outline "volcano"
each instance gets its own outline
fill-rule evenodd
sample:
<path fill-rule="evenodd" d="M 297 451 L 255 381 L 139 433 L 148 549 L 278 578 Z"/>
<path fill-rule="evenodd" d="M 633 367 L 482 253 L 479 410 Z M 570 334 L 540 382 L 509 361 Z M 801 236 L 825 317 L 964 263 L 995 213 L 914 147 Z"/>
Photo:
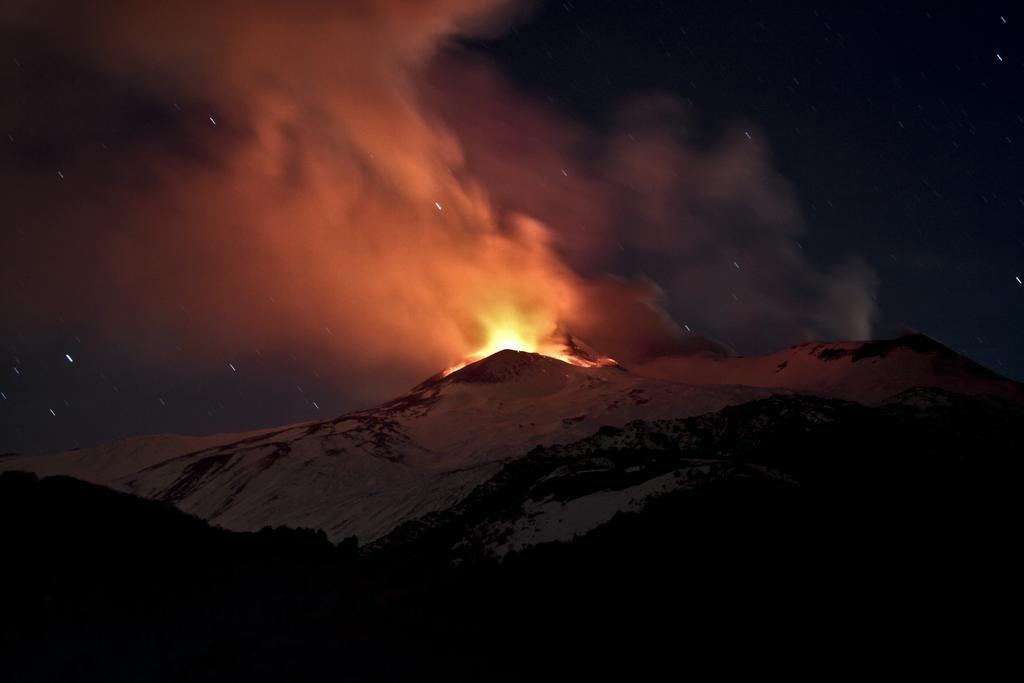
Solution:
<path fill-rule="evenodd" d="M 353 536 L 364 544 L 379 541 L 401 525 L 453 508 L 511 463 L 538 448 L 558 448 L 594 437 L 607 430 L 715 414 L 727 408 L 773 398 L 803 396 L 852 402 L 880 409 L 917 402 L 948 404 L 947 396 L 982 397 L 1010 407 L 1024 405 L 1022 386 L 998 376 L 923 335 L 885 341 L 801 344 L 772 355 L 752 358 L 705 355 L 666 358 L 631 369 L 612 363 L 585 367 L 535 353 L 504 350 L 448 374 L 440 373 L 384 405 L 327 420 L 247 433 L 204 437 L 155 436 L 130 438 L 106 446 L 41 456 L 17 456 L 0 459 L 0 469 L 66 475 L 146 498 L 167 502 L 224 529 L 253 532 L 269 525 L 322 529 L 333 542 Z M 596 522 L 612 517 L 624 503 L 612 496 L 588 513 Z M 654 484 L 641 498 L 654 498 L 666 492 Z"/>
<path fill-rule="evenodd" d="M 956 651 L 983 620 L 984 607 L 1013 599 L 1003 588 L 1016 579 L 1011 520 L 1018 518 L 1019 445 L 1024 434 L 1024 394 L 1020 385 L 995 375 L 924 336 L 883 341 L 803 344 L 766 357 L 687 356 L 629 368 L 614 364 L 585 367 L 534 353 L 503 350 L 448 374 L 442 372 L 384 405 L 322 421 L 242 434 L 138 437 L 88 450 L 0 459 L 0 538 L 4 586 L 17 586 L 6 601 L 0 652 L 15 680 L 84 680 L 321 680 L 532 680 L 586 678 L 654 679 L 682 644 L 693 659 L 720 662 L 738 647 L 834 654 L 864 662 L 907 644 L 907 632 Z M 864 622 L 881 650 L 866 652 L 858 636 Z"/>

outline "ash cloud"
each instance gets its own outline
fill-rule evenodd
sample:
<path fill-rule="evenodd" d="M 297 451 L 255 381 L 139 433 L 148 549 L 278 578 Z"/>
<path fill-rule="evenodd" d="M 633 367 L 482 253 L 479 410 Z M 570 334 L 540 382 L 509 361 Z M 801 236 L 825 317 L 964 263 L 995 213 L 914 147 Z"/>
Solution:
<path fill-rule="evenodd" d="M 569 294 L 573 276 L 548 247 L 546 231 L 525 217 L 498 215 L 482 186 L 456 175 L 462 156 L 458 141 L 420 108 L 411 83 L 439 43 L 465 26 L 488 31 L 509 14 L 509 4 L 500 2 L 367 0 L 358 2 L 99 3 L 82 8 L 32 2 L 8 9 L 2 28 L 25 50 L 14 76 L 26 97 L 8 104 L 2 116 L 17 149 L 2 171 L 14 183 L 13 230 L 3 234 L 5 252 L 20 254 L 24 266 L 5 272 L 5 309 L 14 312 L 19 330 L 31 336 L 57 318 L 78 329 L 94 325 L 107 337 L 135 339 L 141 353 L 176 345 L 211 363 L 242 354 L 287 351 L 320 368 L 350 366 L 431 374 L 480 340 L 478 312 L 513 307 L 526 316 L 555 321 Z"/>
<path fill-rule="evenodd" d="M 480 345 L 481 318 L 512 309 L 540 330 L 556 326 L 625 361 L 713 345 L 692 336 L 683 326 L 745 352 L 765 350 L 807 337 L 866 337 L 870 332 L 874 276 L 856 261 L 823 270 L 812 265 L 796 243 L 804 229 L 791 191 L 772 169 L 766 150 L 737 131 L 706 149 L 690 143 L 686 110 L 668 97 L 626 102 L 601 131 L 549 110 L 506 85 L 494 71 L 445 46 L 465 32 L 500 31 L 523 7 L 518 3 L 459 0 L 356 0 L 349 2 L 107 2 L 69 8 L 54 2 L 7 3 L 0 22 L 9 56 L 6 80 L 19 95 L 0 104 L 0 119 L 12 138 L 0 170 L 11 197 L 0 249 L 18 257 L 0 277 L 6 322 L 22 341 L 45 337 L 55 325 L 93 330 L 93 336 L 130 346 L 139 363 L 160 363 L 175 349 L 198 363 L 284 352 L 345 381 L 391 373 L 405 379 L 427 375 Z"/>
<path fill-rule="evenodd" d="M 821 268 L 810 261 L 800 243 L 807 231 L 792 189 L 775 170 L 755 127 L 736 124 L 714 141 L 696 140 L 689 110 L 680 100 L 658 93 L 623 103 L 601 127 L 588 126 L 510 88 L 490 67 L 452 52 L 435 65 L 429 90 L 431 101 L 458 136 L 464 150 L 467 171 L 486 185 L 500 205 L 533 215 L 551 227 L 557 251 L 574 270 L 588 277 L 587 289 L 605 324 L 592 335 L 613 335 L 609 352 L 636 359 L 682 349 L 708 347 L 682 331 L 692 330 L 743 353 L 767 352 L 806 339 L 857 339 L 869 337 L 878 313 L 874 298 L 878 283 L 873 270 L 856 258 Z M 631 281 L 632 296 L 607 292 L 608 288 L 621 289 L 623 277 Z M 622 328 L 639 330 L 639 339 L 628 339 Z M 579 309 L 573 313 L 592 319 L 594 312 Z"/>

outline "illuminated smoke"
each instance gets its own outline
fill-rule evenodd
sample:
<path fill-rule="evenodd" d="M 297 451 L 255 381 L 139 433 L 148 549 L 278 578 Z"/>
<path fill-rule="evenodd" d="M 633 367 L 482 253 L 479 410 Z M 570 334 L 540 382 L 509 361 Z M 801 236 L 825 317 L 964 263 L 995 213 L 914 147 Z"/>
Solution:
<path fill-rule="evenodd" d="M 160 363 L 177 347 L 198 362 L 254 354 L 288 354 L 343 379 L 368 376 L 386 369 L 409 377 L 424 376 L 508 333 L 525 347 L 539 347 L 556 329 L 580 336 L 604 353 L 626 359 L 677 351 L 689 338 L 665 310 L 732 344 L 814 334 L 865 335 L 873 312 L 871 276 L 853 266 L 830 277 L 817 272 L 794 250 L 800 222 L 787 190 L 766 164 L 764 150 L 725 145 L 703 156 L 672 137 L 666 102 L 626 107 L 614 132 L 602 136 L 515 94 L 488 70 L 469 66 L 456 52 L 435 58 L 453 35 L 501 28 L 518 4 L 461 0 L 98 2 L 70 8 L 37 0 L 7 5 L 0 26 L 11 39 L 60 46 L 86 75 L 53 92 L 33 92 L 29 102 L 0 104 L 3 119 L 20 140 L 62 148 L 60 201 L 40 201 L 55 191 L 48 160 L 37 156 L 0 169 L 19 189 L 7 214 L 12 226 L 0 245 L 27 265 L 3 274 L 3 304 L 26 335 L 57 320 L 97 328 L 97 334 Z M 730 289 L 716 269 L 741 243 L 759 250 Z M 757 298 L 751 306 L 733 307 L 729 294 Z M 54 105 L 72 99 L 83 106 L 71 113 Z M 140 116 L 152 125 L 124 133 Z"/>

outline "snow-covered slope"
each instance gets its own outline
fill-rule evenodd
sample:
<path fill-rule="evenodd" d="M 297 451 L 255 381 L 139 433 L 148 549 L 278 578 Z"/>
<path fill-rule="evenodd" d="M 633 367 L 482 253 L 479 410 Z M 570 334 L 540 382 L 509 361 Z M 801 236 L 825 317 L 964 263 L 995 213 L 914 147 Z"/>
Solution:
<path fill-rule="evenodd" d="M 501 558 L 546 544 L 572 544 L 584 539 L 609 538 L 632 524 L 634 529 L 649 534 L 652 527 L 635 524 L 636 520 L 670 514 L 672 531 L 658 542 L 688 544 L 711 515 L 735 515 L 742 528 L 757 523 L 757 515 L 771 516 L 793 503 L 802 509 L 832 510 L 859 523 L 886 508 L 885 501 L 914 510 L 914 517 L 951 512 L 976 490 L 995 491 L 991 484 L 1005 479 L 1015 469 L 1024 419 L 1024 405 L 986 396 L 970 396 L 927 387 L 904 391 L 877 406 L 807 395 L 780 395 L 690 418 L 634 421 L 622 428 L 606 427 L 591 436 L 571 444 L 539 448 L 504 465 L 500 472 L 450 509 L 407 523 L 373 546 L 372 552 L 402 552 L 402 548 L 432 547 L 435 554 L 469 564 L 482 557 Z M 927 514 L 918 506 L 929 498 L 939 506 Z"/>
<path fill-rule="evenodd" d="M 1007 380 L 924 335 L 916 334 L 895 339 L 861 342 L 807 342 L 767 356 L 743 357 L 696 355 L 665 357 L 631 369 L 638 374 L 694 384 L 739 384 L 762 387 L 783 387 L 797 392 L 856 401 L 867 404 L 877 404 L 912 387 L 931 387 L 959 393 L 996 395 L 1013 401 L 1024 400 L 1024 393 L 1020 384 Z"/>
<path fill-rule="evenodd" d="M 377 538 L 404 521 L 450 506 L 499 469 L 502 461 L 523 454 L 536 445 L 574 442 L 605 425 L 621 425 L 641 417 L 672 417 L 705 413 L 772 393 L 760 388 L 720 386 L 704 388 L 638 376 L 616 367 L 582 368 L 546 356 L 505 350 L 445 377 L 433 377 L 403 396 L 374 409 L 348 414 L 336 419 L 206 442 L 170 437 L 131 440 L 114 445 L 54 455 L 17 457 L 0 461 L 0 468 L 29 470 L 44 474 L 63 473 L 149 498 L 167 500 L 189 512 L 232 530 L 255 530 L 269 524 L 323 528 L 333 540 L 356 534 L 363 542 Z"/>
<path fill-rule="evenodd" d="M 107 483 L 135 473 L 142 469 L 181 454 L 209 449 L 226 444 L 235 443 L 266 432 L 262 431 L 217 434 L 205 436 L 193 436 L 166 434 L 127 437 L 98 447 L 31 456 L 0 456 L 0 470 L 22 469 L 31 471 L 41 476 L 72 474 L 78 478 L 95 483 Z"/>
<path fill-rule="evenodd" d="M 1020 396 L 1020 386 L 992 374 L 928 340 L 799 346 L 766 358 L 687 358 L 665 361 L 631 371 L 618 367 L 580 367 L 535 354 L 504 350 L 444 377 L 436 375 L 405 395 L 376 408 L 344 415 L 336 419 L 246 434 L 196 438 L 161 436 L 130 439 L 109 446 L 43 456 L 24 456 L 0 459 L 0 468 L 68 475 L 149 498 L 164 500 L 230 530 L 255 530 L 270 524 L 322 528 L 334 541 L 355 534 L 363 543 L 380 538 L 400 524 L 453 506 L 510 460 L 525 455 L 532 447 L 574 443 L 606 425 L 620 427 L 632 421 L 683 418 L 794 390 L 873 403 L 917 385 L 969 393 Z"/>

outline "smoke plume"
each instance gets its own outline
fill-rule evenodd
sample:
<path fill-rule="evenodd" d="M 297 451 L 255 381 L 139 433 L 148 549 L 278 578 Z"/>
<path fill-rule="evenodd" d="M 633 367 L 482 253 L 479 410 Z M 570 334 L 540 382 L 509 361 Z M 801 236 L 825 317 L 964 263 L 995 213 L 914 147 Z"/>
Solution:
<path fill-rule="evenodd" d="M 344 380 L 386 371 L 406 377 L 424 376 L 480 347 L 494 325 L 509 325 L 538 338 L 560 328 L 615 357 L 628 360 L 712 345 L 694 332 L 743 351 L 761 350 L 807 337 L 867 337 L 873 315 L 873 274 L 855 261 L 825 271 L 811 265 L 798 246 L 803 224 L 790 189 L 772 169 L 767 150 L 739 130 L 702 149 L 690 141 L 687 111 L 671 98 L 655 96 L 624 103 L 599 131 L 531 100 L 452 44 L 457 37 L 501 30 L 523 8 L 519 3 L 437 0 L 95 2 L 77 7 L 37 1 L 5 3 L 0 28 L 17 60 L 10 87 L 23 95 L 0 104 L 0 116 L 12 142 L 0 172 L 10 196 L 0 250 L 18 256 L 18 264 L 0 275 L 6 321 L 21 339 L 44 335 L 54 323 L 86 329 L 152 364 L 175 348 L 201 363 L 252 355 L 287 354 Z"/>

